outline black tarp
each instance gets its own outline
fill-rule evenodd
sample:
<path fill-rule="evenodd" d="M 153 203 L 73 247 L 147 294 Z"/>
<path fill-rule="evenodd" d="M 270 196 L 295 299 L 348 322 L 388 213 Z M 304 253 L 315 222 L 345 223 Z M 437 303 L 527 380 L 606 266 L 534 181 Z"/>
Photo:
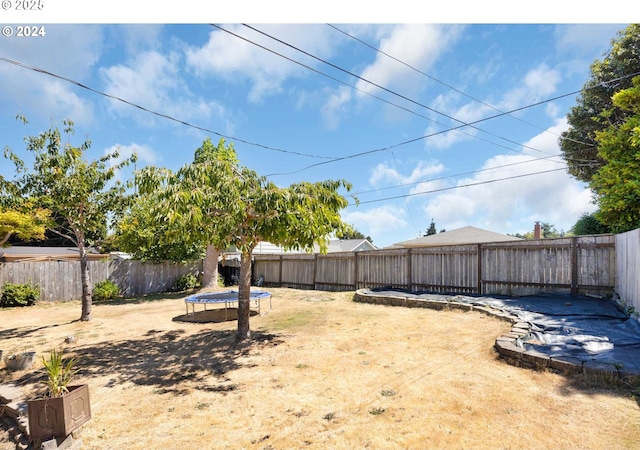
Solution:
<path fill-rule="evenodd" d="M 612 300 L 594 298 L 557 295 L 543 295 L 516 297 L 450 295 L 423 293 L 411 293 L 399 290 L 371 289 L 377 295 L 382 295 L 385 291 L 394 296 L 402 295 L 413 298 L 423 298 L 438 301 L 468 303 L 479 306 L 487 306 L 514 316 L 520 322 L 525 322 L 529 325 L 530 333 L 517 340 L 517 344 L 527 350 L 531 350 L 557 358 L 563 357 L 580 362 L 590 361 L 600 363 L 611 368 L 640 374 L 640 322 L 634 317 L 630 317 Z"/>

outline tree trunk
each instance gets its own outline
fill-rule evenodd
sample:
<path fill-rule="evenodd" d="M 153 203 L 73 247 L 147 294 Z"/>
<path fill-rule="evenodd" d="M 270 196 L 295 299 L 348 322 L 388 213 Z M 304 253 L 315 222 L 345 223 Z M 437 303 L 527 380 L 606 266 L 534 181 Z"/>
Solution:
<path fill-rule="evenodd" d="M 218 261 L 220 252 L 213 245 L 209 244 L 206 248 L 206 254 L 203 265 L 203 271 L 202 288 L 211 288 L 218 289 Z"/>
<path fill-rule="evenodd" d="M 88 254 L 85 247 L 84 236 L 78 236 L 78 248 L 80 255 L 81 285 L 82 283 L 82 312 L 80 320 L 83 321 L 88 321 L 92 320 L 92 292 L 89 268 Z"/>
<path fill-rule="evenodd" d="M 236 342 L 240 342 L 251 338 L 249 323 L 250 315 L 250 299 L 251 277 L 251 270 L 252 264 L 250 252 L 243 252 L 241 260 L 239 279 L 238 306 L 238 327 L 236 335 Z"/>

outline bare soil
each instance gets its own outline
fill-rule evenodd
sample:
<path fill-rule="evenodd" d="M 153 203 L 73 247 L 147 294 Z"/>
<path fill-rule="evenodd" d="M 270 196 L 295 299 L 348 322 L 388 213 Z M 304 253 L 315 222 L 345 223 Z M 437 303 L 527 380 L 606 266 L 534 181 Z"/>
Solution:
<path fill-rule="evenodd" d="M 265 315 L 250 317 L 254 340 L 237 346 L 233 341 L 237 322 L 220 311 L 195 314 L 214 322 L 185 322 L 184 294 L 173 294 L 94 305 L 92 322 L 79 322 L 80 303 L 72 302 L 0 310 L 0 348 L 9 353 L 33 349 L 41 355 L 53 348 L 64 348 L 68 354 L 81 355 L 79 383 L 89 383 L 93 418 L 80 431 L 84 449 L 353 449 L 360 448 L 383 449 L 636 449 L 640 442 L 640 409 L 636 386 L 619 381 L 572 376 L 514 366 L 498 358 L 493 348 L 496 337 L 508 330 L 511 325 L 476 311 L 439 311 L 353 303 L 353 292 L 339 293 L 271 288 L 273 309 Z M 0 382 L 15 382 L 31 397 L 42 391 L 41 361 L 31 371 L 9 372 L 0 364 Z M 76 336 L 76 343 L 64 344 L 68 335 Z"/>

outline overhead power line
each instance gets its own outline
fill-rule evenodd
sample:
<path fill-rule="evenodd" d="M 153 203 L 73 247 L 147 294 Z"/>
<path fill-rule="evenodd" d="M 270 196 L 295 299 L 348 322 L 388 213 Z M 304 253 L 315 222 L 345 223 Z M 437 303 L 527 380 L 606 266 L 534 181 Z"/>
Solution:
<path fill-rule="evenodd" d="M 520 178 L 521 178 L 548 173 L 567 169 L 563 168 L 558 168 L 556 169 L 552 169 L 531 173 L 518 175 L 496 179 L 464 184 L 465 185 L 459 185 L 430 190 L 401 195 L 365 201 L 359 201 L 356 203 L 350 204 L 347 206 L 355 206 L 363 204 L 382 202 L 385 201 L 401 199 L 416 196 L 423 195 L 456 189 L 476 186 Z"/>
<path fill-rule="evenodd" d="M 534 158 L 527 160 L 481 169 L 450 175 L 445 175 L 440 177 L 421 180 L 409 183 L 404 183 L 397 185 L 380 188 L 365 190 L 354 192 L 355 196 L 362 194 L 407 187 L 416 185 L 458 177 L 472 175 L 483 172 L 491 171 L 505 168 L 549 159 L 561 155 L 552 155 L 546 157 Z M 564 162 L 563 164 L 566 169 L 566 165 Z M 557 162 L 556 160 L 551 162 Z"/>
<path fill-rule="evenodd" d="M 370 44 L 331 24 L 326 24 L 330 27 L 346 36 L 383 55 L 440 84 L 445 87 L 489 108 L 495 111 L 502 113 L 503 111 L 496 107 L 475 97 L 470 95 L 459 89 L 429 74 Z M 521 118 L 509 114 L 510 117 L 523 123 L 558 137 L 562 139 L 589 146 L 592 144 L 582 142 L 571 138 L 565 138 L 557 134 L 552 132 L 545 128 L 527 121 Z"/>
<path fill-rule="evenodd" d="M 471 123 L 466 122 L 408 97 L 404 95 L 371 81 L 341 67 L 314 55 L 310 53 L 247 24 L 242 25 L 281 44 L 286 46 L 344 73 L 391 94 L 441 116 L 497 138 L 541 153 L 548 154 L 548 153 L 538 149 L 533 148 L 480 128 L 476 127 Z M 217 26 L 216 27 L 257 46 L 303 66 L 319 74 L 319 71 L 265 47 L 237 34 Z M 429 117 L 420 116 L 428 120 L 444 127 L 449 127 L 449 125 L 439 122 Z M 380 99 L 379 97 L 374 96 L 368 92 L 353 86 L 349 86 L 367 95 Z M 498 112 L 502 113 L 504 112 L 494 108 Z M 507 116 L 511 113 L 503 113 Z M 454 130 L 460 132 L 460 128 Z M 392 103 L 390 103 L 395 106 L 399 106 Z M 405 107 L 401 109 L 407 110 Z"/>
<path fill-rule="evenodd" d="M 92 92 L 99 95 L 124 103 L 140 110 L 172 121 L 188 127 L 216 135 L 223 138 L 273 151 L 307 157 L 329 159 L 331 156 L 322 156 L 286 150 L 257 143 L 248 141 L 234 136 L 226 135 L 216 131 L 184 121 L 160 112 L 154 111 L 130 101 L 121 98 L 101 91 L 76 81 L 40 68 L 27 65 L 23 63 L 0 56 L 0 60 L 13 65 L 47 75 L 74 85 Z"/>

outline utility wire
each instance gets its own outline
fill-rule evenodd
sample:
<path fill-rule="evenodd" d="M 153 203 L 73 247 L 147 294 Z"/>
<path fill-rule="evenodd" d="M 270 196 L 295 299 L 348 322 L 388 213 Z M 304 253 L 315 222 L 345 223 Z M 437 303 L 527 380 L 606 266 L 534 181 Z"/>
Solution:
<path fill-rule="evenodd" d="M 469 187 L 509 180 L 537 175 L 544 174 L 561 170 L 565 170 L 565 168 L 556 168 L 558 169 L 553 169 L 525 174 L 511 176 L 497 179 L 481 181 L 481 182 L 470 183 L 425 191 L 417 192 L 409 194 L 389 197 L 365 201 L 359 201 L 356 203 L 349 204 L 348 206 L 355 206 L 363 204 L 380 202 L 399 199 L 439 192 L 456 189 Z"/>
<path fill-rule="evenodd" d="M 278 56 L 311 71 L 368 96 L 432 122 L 445 127 L 449 126 L 417 112 L 366 91 L 332 76 L 327 74 L 276 51 L 222 27 L 214 24 L 210 25 L 237 38 Z M 450 131 L 454 130 L 462 134 L 517 153 L 523 153 L 522 151 L 516 150 L 479 137 L 461 130 L 461 126 L 457 128 L 445 130 Z M 484 130 L 478 129 L 478 130 L 501 139 L 512 143 L 544 154 L 549 153 L 507 139 Z M 306 54 L 334 67 L 339 68 L 330 63 L 318 58 L 299 49 L 299 51 Z M 249 26 L 244 25 L 252 29 L 286 45 L 290 45 L 283 42 Z M 351 75 L 357 77 L 356 75 L 346 72 Z M 559 160 L 558 163 L 563 163 Z"/>
<path fill-rule="evenodd" d="M 362 40 L 331 24 L 326 24 L 330 27 L 350 38 L 362 44 L 376 52 L 381 54 L 395 61 L 432 80 L 460 94 L 497 112 L 504 112 L 492 105 L 472 96 L 453 86 L 448 84 L 417 68 L 397 58 Z M 542 127 L 515 116 L 509 115 L 510 117 L 523 123 L 556 136 L 562 139 L 589 146 L 591 146 L 591 143 L 586 143 L 570 138 L 565 138 Z"/>
<path fill-rule="evenodd" d="M 30 66 L 20 62 L 12 60 L 8 58 L 0 56 L 0 60 L 10 64 L 36 72 L 50 76 L 77 86 L 97 94 L 129 105 L 141 110 L 186 126 L 192 128 L 216 135 L 220 137 L 253 146 L 256 146 L 268 150 L 300 156 L 316 158 L 330 159 L 330 156 L 323 156 L 304 153 L 286 150 L 268 146 L 261 144 L 252 142 L 239 138 L 223 134 L 219 132 L 200 126 L 192 124 L 165 114 L 154 111 L 132 102 L 110 94 L 103 92 L 71 79 L 56 74 L 40 68 Z"/>
<path fill-rule="evenodd" d="M 482 172 L 491 171 L 528 163 L 537 162 L 555 157 L 560 155 L 554 155 L 550 156 L 530 159 L 488 168 L 474 170 L 472 171 L 438 177 L 437 178 L 425 179 L 409 183 L 404 183 L 397 185 L 354 192 L 353 195 L 357 195 L 399 188 L 407 187 L 430 182 L 443 180 L 453 178 L 480 173 Z M 556 160 L 551 162 L 557 162 Z"/>
<path fill-rule="evenodd" d="M 419 141 L 438 135 L 443 134 L 466 126 L 468 125 L 463 124 L 458 126 L 424 135 L 395 144 L 380 148 L 341 157 L 322 162 L 309 165 L 295 171 L 269 174 L 265 176 L 288 175 L 298 173 L 309 169 L 315 167 L 344 160 L 385 151 Z M 565 97 L 576 94 L 579 90 L 571 93 L 566 94 L 525 106 L 517 108 L 508 112 L 504 112 L 477 120 L 470 124 L 475 124 L 496 118 L 510 113 L 519 111 L 533 107 Z"/>
<path fill-rule="evenodd" d="M 345 69 L 303 50 L 264 32 L 246 24 L 241 24 L 244 26 L 271 39 L 325 64 L 346 74 L 360 80 L 373 86 L 434 113 L 479 131 L 514 144 L 528 148 L 535 151 L 547 154 L 548 153 L 516 142 L 474 126 L 470 123 L 465 122 L 452 116 L 437 110 L 397 92 L 380 85 Z M 431 118 L 426 117 L 426 119 L 444 127 L 450 126 L 439 122 Z M 269 49 L 272 52 L 289 60 L 298 63 L 290 58 L 284 56 Z M 248 39 L 242 38 L 246 41 L 265 48 Z M 233 32 L 227 31 L 237 37 L 241 37 Z M 358 91 L 368 94 L 368 92 L 358 89 Z M 502 113 L 502 111 L 492 108 Z M 217 28 L 224 30 L 222 27 Z M 509 115 L 507 112 L 503 114 Z"/>

